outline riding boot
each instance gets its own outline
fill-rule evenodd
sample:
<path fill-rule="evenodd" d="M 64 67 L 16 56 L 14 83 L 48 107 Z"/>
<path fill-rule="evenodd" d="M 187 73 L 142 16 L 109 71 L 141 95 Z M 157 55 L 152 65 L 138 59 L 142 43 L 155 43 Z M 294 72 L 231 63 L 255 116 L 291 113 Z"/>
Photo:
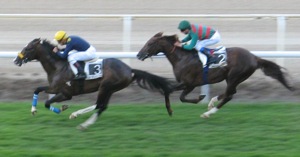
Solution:
<path fill-rule="evenodd" d="M 200 51 L 207 56 L 207 65 L 211 64 L 216 62 L 217 60 L 214 56 L 213 58 L 213 54 L 212 56 L 210 52 L 208 49 L 204 49 L 203 51 Z"/>
<path fill-rule="evenodd" d="M 75 76 L 74 80 L 79 80 L 87 78 L 86 77 L 86 75 L 83 69 L 78 62 L 75 62 L 73 65 L 77 68 L 78 72 Z"/>

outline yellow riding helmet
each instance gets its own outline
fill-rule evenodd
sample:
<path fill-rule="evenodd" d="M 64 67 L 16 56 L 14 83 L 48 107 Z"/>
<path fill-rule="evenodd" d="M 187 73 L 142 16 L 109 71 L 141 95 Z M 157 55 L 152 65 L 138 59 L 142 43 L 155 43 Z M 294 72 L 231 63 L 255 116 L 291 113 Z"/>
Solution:
<path fill-rule="evenodd" d="M 59 41 L 68 37 L 65 31 L 60 31 L 56 32 L 56 33 L 54 37 L 55 40 Z"/>

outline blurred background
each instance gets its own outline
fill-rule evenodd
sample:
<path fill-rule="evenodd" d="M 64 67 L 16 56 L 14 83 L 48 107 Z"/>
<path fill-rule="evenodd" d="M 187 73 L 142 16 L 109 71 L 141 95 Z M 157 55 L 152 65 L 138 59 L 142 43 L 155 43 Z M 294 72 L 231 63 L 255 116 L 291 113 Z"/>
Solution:
<path fill-rule="evenodd" d="M 45 38 L 51 41 L 56 31 L 65 30 L 68 34 L 81 36 L 95 46 L 98 52 L 138 52 L 148 39 L 158 32 L 163 32 L 167 35 L 178 34 L 180 38 L 185 37 L 177 29 L 178 23 L 184 19 L 188 20 L 192 23 L 207 25 L 219 30 L 222 40 L 219 45 L 223 45 L 227 47 L 242 47 L 252 51 L 300 51 L 300 31 L 299 27 L 300 21 L 300 3 L 296 0 L 275 1 L 271 0 L 208 0 L 186 0 L 182 1 L 176 0 L 154 0 L 150 1 L 140 0 L 96 0 L 46 0 L 1 0 L 0 5 L 0 52 L 18 52 L 28 43 L 35 38 Z M 14 65 L 11 58 L 0 58 L 0 101 L 30 101 L 34 89 L 39 86 L 47 85 L 46 75 L 38 62 L 29 63 L 20 68 Z M 233 101 L 290 101 L 299 102 L 299 92 L 290 92 L 274 80 L 264 75 L 259 69 L 256 73 L 238 87 L 238 92 L 234 97 Z M 112 98 L 112 103 L 137 102 L 163 102 L 163 97 L 158 94 L 148 92 L 138 88 L 133 85 L 115 94 Z M 149 59 L 143 62 L 133 58 L 123 60 L 132 67 L 170 78 L 174 78 L 170 63 L 164 58 Z M 300 88 L 299 69 L 299 58 L 265 58 L 276 62 L 287 69 L 290 80 L 296 88 Z M 20 15 L 18 14 L 83 14 L 104 15 L 92 17 L 62 17 L 58 16 L 48 17 L 36 17 Z M 210 96 L 220 95 L 225 89 L 225 82 L 210 85 Z M 72 101 L 87 101 L 93 103 L 96 99 L 94 94 L 75 97 Z M 284 30 L 279 30 L 278 17 L 284 18 Z M 175 92 L 172 96 L 172 101 L 179 101 L 178 96 L 181 92 Z M 129 33 L 124 32 L 126 20 L 130 21 Z M 248 14 L 265 14 L 261 16 L 236 17 Z M 193 15 L 205 15 L 201 17 L 178 17 L 182 15 Z M 201 89 L 195 89 L 191 97 L 199 95 Z M 41 94 L 41 98 L 47 99 L 47 94 Z M 222 17 L 230 14 L 235 16 L 229 17 Z M 164 16 L 162 15 L 180 15 L 178 16 Z M 213 14 L 221 15 L 208 17 Z M 162 16 L 148 16 L 153 14 Z"/>

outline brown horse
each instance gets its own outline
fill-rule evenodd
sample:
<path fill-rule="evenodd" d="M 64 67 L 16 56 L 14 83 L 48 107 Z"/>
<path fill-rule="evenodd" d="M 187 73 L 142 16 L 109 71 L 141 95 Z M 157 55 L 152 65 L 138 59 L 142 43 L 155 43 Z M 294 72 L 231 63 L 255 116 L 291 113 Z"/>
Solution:
<path fill-rule="evenodd" d="M 177 90 L 183 89 L 180 99 L 182 102 L 197 103 L 205 97 L 201 95 L 196 99 L 186 99 L 186 97 L 195 87 L 207 84 L 212 84 L 226 80 L 227 86 L 225 92 L 222 94 L 212 98 L 208 106 L 208 111 L 201 115 L 202 117 L 207 118 L 218 110 L 226 103 L 231 100 L 236 91 L 237 86 L 248 78 L 259 68 L 263 71 L 265 75 L 269 76 L 279 81 L 283 86 L 292 91 L 295 89 L 289 85 L 281 69 L 281 67 L 273 62 L 260 58 L 252 54 L 248 50 L 238 47 L 226 48 L 227 56 L 227 65 L 228 66 L 210 69 L 204 76 L 204 70 L 201 62 L 198 57 L 198 53 L 196 50 L 188 51 L 178 47 L 174 47 L 174 43 L 179 41 L 177 35 L 167 36 L 163 36 L 162 33 L 158 33 L 150 39 L 139 52 L 137 56 L 141 61 L 149 57 L 156 55 L 161 51 L 165 55 L 173 67 L 173 71 L 177 81 L 180 83 Z M 220 101 L 217 107 L 214 107 L 214 102 Z"/>
<path fill-rule="evenodd" d="M 39 61 L 47 74 L 49 86 L 39 87 L 35 89 L 32 104 L 32 114 L 36 114 L 36 109 L 39 92 L 45 91 L 46 93 L 55 94 L 55 96 L 45 102 L 45 107 L 54 112 L 59 113 L 67 108 L 64 107 L 61 109 L 51 106 L 52 103 L 70 100 L 74 96 L 81 94 L 89 93 L 98 91 L 98 97 L 95 105 L 84 111 L 99 110 L 91 118 L 81 125 L 82 128 L 86 128 L 95 122 L 98 116 L 106 109 L 112 94 L 129 86 L 134 80 L 142 88 L 154 91 L 158 91 L 165 95 L 165 98 L 168 99 L 169 95 L 172 91 L 173 87 L 171 82 L 165 78 L 157 76 L 141 70 L 133 69 L 118 59 L 111 58 L 103 59 L 103 77 L 91 80 L 72 80 L 74 76 L 73 72 L 72 72 L 67 60 L 62 59 L 52 52 L 54 46 L 49 43 L 48 41 L 39 39 L 34 39 L 20 52 L 13 62 L 19 66 L 27 62 L 35 59 Z M 167 100 L 166 103 L 169 114 L 173 113 L 168 105 Z M 77 112 L 71 115 L 71 117 L 75 117 L 82 112 L 78 113 Z"/>

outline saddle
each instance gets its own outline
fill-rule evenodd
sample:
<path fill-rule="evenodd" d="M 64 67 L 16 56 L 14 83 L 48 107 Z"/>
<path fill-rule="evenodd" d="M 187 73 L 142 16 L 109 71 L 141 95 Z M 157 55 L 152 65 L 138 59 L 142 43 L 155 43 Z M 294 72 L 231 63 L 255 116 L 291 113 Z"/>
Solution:
<path fill-rule="evenodd" d="M 215 48 L 216 49 L 211 49 L 210 52 L 214 56 L 215 62 L 208 65 L 210 69 L 211 68 L 215 68 L 225 66 L 227 65 L 226 59 L 227 61 L 227 56 L 226 47 L 222 46 L 219 47 Z M 204 69 L 207 65 L 207 56 L 201 53 L 199 53 L 199 57 L 202 63 L 203 63 L 203 64 Z"/>

